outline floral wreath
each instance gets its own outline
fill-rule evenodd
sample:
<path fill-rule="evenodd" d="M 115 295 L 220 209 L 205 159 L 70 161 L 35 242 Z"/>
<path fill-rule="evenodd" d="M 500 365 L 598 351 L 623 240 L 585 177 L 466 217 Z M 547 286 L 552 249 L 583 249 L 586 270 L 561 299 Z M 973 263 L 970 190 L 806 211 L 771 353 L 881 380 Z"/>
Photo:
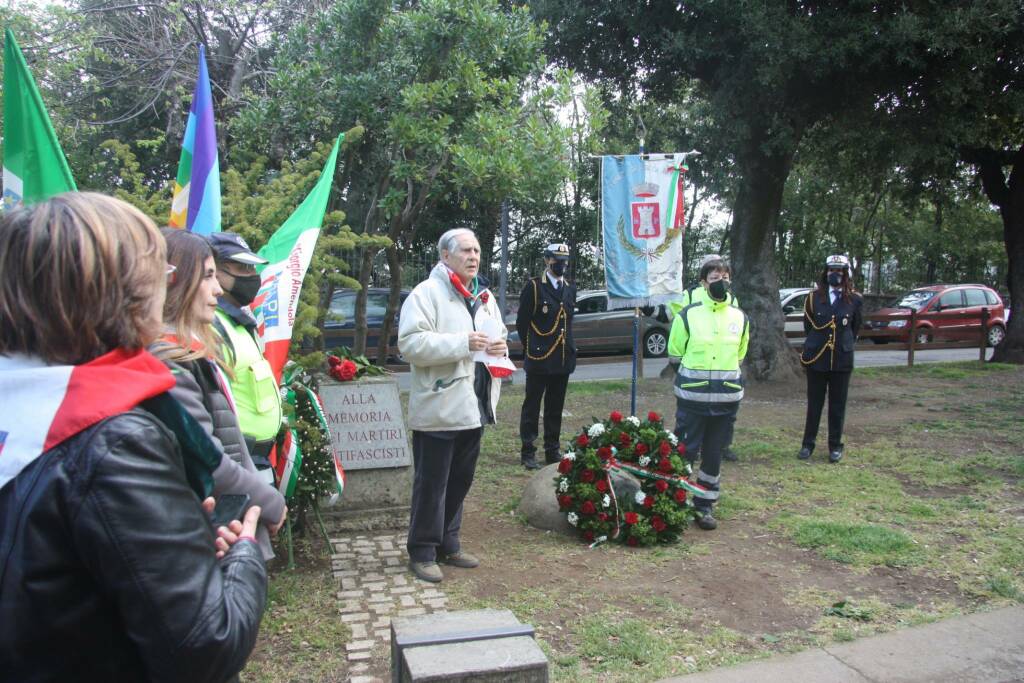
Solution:
<path fill-rule="evenodd" d="M 690 519 L 696 516 L 686 492 L 701 493 L 705 490 L 687 479 L 693 470 L 684 458 L 686 448 L 672 432 L 665 429 L 660 414 L 649 412 L 645 421 L 613 411 L 607 420 L 596 421 L 576 436 L 558 466 L 559 476 L 554 480 L 559 509 L 567 513 L 567 521 L 578 530 L 585 541 L 594 545 L 610 539 L 619 540 L 630 546 L 643 546 L 677 541 Z M 640 480 L 640 489 L 631 500 L 617 500 L 610 475 L 614 471 L 628 472 Z"/>

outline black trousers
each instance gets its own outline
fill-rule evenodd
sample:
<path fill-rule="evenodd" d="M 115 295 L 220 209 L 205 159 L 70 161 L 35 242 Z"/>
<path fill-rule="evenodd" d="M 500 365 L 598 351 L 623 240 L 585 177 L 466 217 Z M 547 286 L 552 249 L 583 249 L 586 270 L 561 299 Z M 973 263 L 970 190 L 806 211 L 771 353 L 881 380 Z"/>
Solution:
<path fill-rule="evenodd" d="M 725 414 L 713 415 L 701 414 L 688 409 L 685 403 L 677 399 L 676 429 L 675 433 L 679 441 L 687 445 L 686 458 L 694 465 L 699 450 L 700 465 L 697 474 L 697 483 L 707 490 L 707 494 L 693 497 L 694 505 L 698 510 L 710 511 L 719 496 L 721 463 L 723 454 L 731 442 L 738 403 L 732 411 Z"/>
<path fill-rule="evenodd" d="M 463 503 L 473 481 L 483 431 L 483 427 L 474 429 L 444 432 L 413 431 L 414 478 L 407 548 L 411 560 L 415 562 L 431 562 L 436 560 L 439 554 L 447 555 L 457 553 L 460 549 L 459 533 L 461 525 Z"/>
<path fill-rule="evenodd" d="M 828 394 L 828 446 L 830 451 L 841 448 L 847 396 L 852 371 L 828 371 L 824 372 L 807 369 L 806 373 L 807 379 L 807 411 L 802 446 L 813 452 L 815 444 L 826 393 Z"/>
<path fill-rule="evenodd" d="M 525 460 L 534 458 L 536 451 L 534 443 L 538 435 L 540 406 L 542 398 L 544 402 L 544 451 L 547 462 L 557 462 L 560 456 L 559 446 L 562 415 L 569 374 L 551 374 L 527 373 L 525 397 L 522 407 L 520 420 L 521 458 Z"/>

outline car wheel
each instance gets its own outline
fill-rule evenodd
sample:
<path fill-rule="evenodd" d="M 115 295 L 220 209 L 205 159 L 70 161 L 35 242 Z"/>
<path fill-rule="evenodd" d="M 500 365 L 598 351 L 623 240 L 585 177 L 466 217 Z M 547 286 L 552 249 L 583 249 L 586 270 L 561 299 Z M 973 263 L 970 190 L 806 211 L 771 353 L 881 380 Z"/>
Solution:
<path fill-rule="evenodd" d="M 661 358 L 667 356 L 668 339 L 664 330 L 658 329 L 647 332 L 644 338 L 643 345 L 645 357 Z"/>
<path fill-rule="evenodd" d="M 1005 337 L 1005 330 L 1002 326 L 997 324 L 989 328 L 987 337 L 989 346 L 994 347 L 999 345 Z"/>
<path fill-rule="evenodd" d="M 916 334 L 916 344 L 924 344 L 932 342 L 933 338 L 932 335 L 925 331 L 918 331 Z"/>

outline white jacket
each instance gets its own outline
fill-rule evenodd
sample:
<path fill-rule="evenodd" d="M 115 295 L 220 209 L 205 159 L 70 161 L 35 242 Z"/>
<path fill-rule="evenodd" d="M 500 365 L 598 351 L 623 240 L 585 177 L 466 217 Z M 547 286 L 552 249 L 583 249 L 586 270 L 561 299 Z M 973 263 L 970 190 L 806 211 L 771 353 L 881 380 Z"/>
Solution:
<path fill-rule="evenodd" d="M 471 318 L 463 297 L 450 282 L 447 268 L 441 263 L 433 268 L 429 277 L 414 288 L 402 306 L 398 334 L 398 348 L 411 366 L 411 381 L 408 412 L 409 428 L 418 431 L 440 431 L 473 429 L 481 426 L 479 405 L 474 390 L 475 364 L 468 343 L 468 333 L 479 328 L 480 323 L 488 316 L 502 322 L 495 298 L 488 290 L 487 301 L 478 308 L 475 321 Z M 495 379 L 491 383 L 491 411 L 496 415 L 501 382 Z M 507 329 L 501 324 L 502 338 L 507 338 Z"/>

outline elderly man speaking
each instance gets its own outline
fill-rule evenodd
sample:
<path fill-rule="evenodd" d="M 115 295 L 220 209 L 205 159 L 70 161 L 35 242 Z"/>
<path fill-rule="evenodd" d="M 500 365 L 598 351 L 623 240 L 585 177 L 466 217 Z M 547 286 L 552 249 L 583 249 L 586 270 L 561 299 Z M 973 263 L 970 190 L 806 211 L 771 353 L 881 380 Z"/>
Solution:
<path fill-rule="evenodd" d="M 473 232 L 467 229 L 450 229 L 438 241 L 440 260 L 427 279 L 414 288 L 401 309 L 398 339 L 398 348 L 412 367 L 408 417 L 413 436 L 414 480 L 407 545 L 412 573 L 424 581 L 439 582 L 444 578 L 438 562 L 464 568 L 478 567 L 479 560 L 461 549 L 459 537 L 463 503 L 473 480 L 484 425 L 493 423 L 500 391 L 501 368 L 490 372 L 488 360 L 505 358 L 507 332 L 494 299 L 479 276 L 480 246 Z"/>

